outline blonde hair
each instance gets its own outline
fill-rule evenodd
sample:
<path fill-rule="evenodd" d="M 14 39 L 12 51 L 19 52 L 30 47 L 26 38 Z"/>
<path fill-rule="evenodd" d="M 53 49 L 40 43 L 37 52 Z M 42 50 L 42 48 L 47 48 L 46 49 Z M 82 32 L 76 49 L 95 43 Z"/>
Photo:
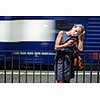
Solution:
<path fill-rule="evenodd" d="M 82 31 L 80 32 L 83 34 L 85 34 L 85 29 L 83 25 L 81 24 L 74 24 L 74 26 L 80 27 Z"/>

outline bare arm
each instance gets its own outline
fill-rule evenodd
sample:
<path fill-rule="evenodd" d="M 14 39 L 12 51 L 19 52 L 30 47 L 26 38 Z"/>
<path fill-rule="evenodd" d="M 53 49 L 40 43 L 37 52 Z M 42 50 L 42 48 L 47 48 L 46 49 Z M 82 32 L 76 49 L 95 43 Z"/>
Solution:
<path fill-rule="evenodd" d="M 79 40 L 78 49 L 81 51 L 83 51 L 83 44 L 84 38 L 84 34 L 80 36 L 79 35 Z"/>
<path fill-rule="evenodd" d="M 63 31 L 60 31 L 58 34 L 57 38 L 56 39 L 55 46 L 55 50 L 60 50 L 67 47 L 72 45 L 74 42 L 74 40 L 70 40 L 67 42 L 63 44 L 59 44 L 61 43 L 61 40 L 63 35 Z"/>

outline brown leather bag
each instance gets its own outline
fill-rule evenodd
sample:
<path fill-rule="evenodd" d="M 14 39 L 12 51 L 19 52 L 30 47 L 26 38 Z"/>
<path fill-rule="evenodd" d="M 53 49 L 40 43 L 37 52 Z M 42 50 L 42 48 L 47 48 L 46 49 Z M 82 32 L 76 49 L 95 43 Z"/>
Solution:
<path fill-rule="evenodd" d="M 74 65 L 76 69 L 81 69 L 82 70 L 84 68 L 81 56 L 79 54 L 78 56 L 74 58 Z"/>

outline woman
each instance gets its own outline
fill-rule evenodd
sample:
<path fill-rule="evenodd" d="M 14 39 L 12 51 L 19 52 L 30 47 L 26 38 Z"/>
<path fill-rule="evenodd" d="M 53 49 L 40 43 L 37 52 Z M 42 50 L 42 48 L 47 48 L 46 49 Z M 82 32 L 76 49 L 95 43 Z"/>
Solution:
<path fill-rule="evenodd" d="M 73 63 L 74 65 L 74 57 L 77 53 L 75 55 L 75 51 L 82 51 L 83 49 L 83 42 L 85 30 L 84 32 L 84 26 L 80 24 L 77 24 L 73 26 L 72 29 L 71 29 L 68 31 L 61 31 L 59 32 L 57 37 L 56 39 L 55 46 L 56 54 L 54 67 L 55 69 L 55 74 L 56 82 L 61 83 L 69 83 L 71 78 L 75 77 L 74 76 Z"/>

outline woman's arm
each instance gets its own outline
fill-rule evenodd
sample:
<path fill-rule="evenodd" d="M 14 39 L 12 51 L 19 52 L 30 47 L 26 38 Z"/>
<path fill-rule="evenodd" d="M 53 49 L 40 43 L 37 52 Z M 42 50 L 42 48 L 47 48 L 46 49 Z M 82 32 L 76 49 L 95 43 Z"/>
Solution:
<path fill-rule="evenodd" d="M 84 38 L 84 34 L 80 36 L 79 37 L 78 49 L 81 51 L 83 51 L 83 44 Z"/>
<path fill-rule="evenodd" d="M 61 43 L 61 40 L 63 35 L 63 31 L 60 31 L 58 34 L 57 38 L 56 39 L 55 46 L 55 50 L 60 50 L 67 47 L 72 45 L 74 42 L 74 40 L 70 40 L 67 42 L 63 44 L 59 44 Z"/>

